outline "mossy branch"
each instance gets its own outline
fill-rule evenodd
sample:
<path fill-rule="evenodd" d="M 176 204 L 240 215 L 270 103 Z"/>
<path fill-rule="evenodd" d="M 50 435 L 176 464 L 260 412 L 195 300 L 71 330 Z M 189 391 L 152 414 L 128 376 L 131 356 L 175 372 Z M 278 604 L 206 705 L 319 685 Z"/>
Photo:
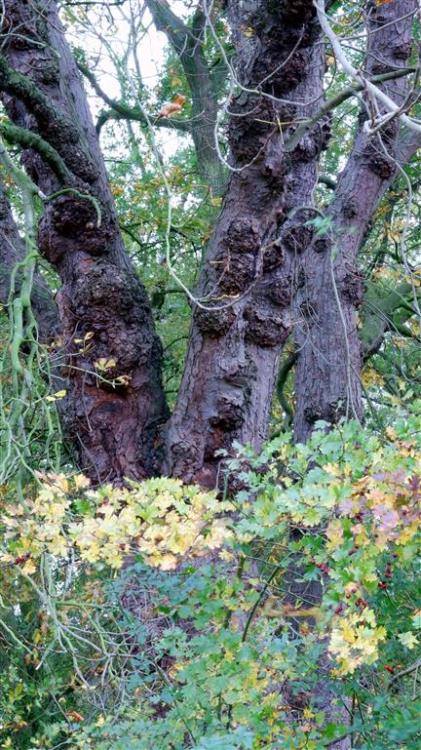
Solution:
<path fill-rule="evenodd" d="M 25 149 L 34 149 L 51 168 L 63 184 L 73 184 L 74 178 L 64 161 L 55 148 L 40 136 L 27 129 L 8 123 L 0 123 L 0 132 L 6 141 L 20 146 Z"/>
<path fill-rule="evenodd" d="M 56 108 L 29 77 L 11 68 L 4 57 L 0 55 L 0 90 L 18 99 L 24 103 L 29 111 L 34 115 L 38 122 L 42 122 L 43 126 L 47 124 L 50 131 L 54 124 L 54 135 L 57 142 L 61 139 L 67 142 L 71 141 L 75 143 L 79 140 L 79 134 L 73 122 Z"/>

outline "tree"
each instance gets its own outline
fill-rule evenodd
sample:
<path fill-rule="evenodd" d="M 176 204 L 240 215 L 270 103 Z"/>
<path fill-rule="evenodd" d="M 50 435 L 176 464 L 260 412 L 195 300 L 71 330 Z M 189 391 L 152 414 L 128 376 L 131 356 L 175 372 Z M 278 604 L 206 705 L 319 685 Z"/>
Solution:
<path fill-rule="evenodd" d="M 366 125 L 369 121 L 368 104 L 364 103 L 354 141 L 347 163 L 339 177 L 333 198 L 326 213 L 328 227 L 323 235 L 315 239 L 304 261 L 302 271 L 306 280 L 295 301 L 304 318 L 305 324 L 298 333 L 299 355 L 296 380 L 297 408 L 295 431 L 297 440 L 305 440 L 310 433 L 314 422 L 320 418 L 334 424 L 341 413 L 361 420 L 363 409 L 360 383 L 361 355 L 356 313 L 363 300 L 364 286 L 357 264 L 357 256 L 375 209 L 381 197 L 410 158 L 418 140 L 400 132 L 399 120 L 387 117 L 389 111 L 380 98 L 377 117 L 379 121 L 372 134 Z M 411 54 L 411 33 L 415 5 L 410 2 L 406 4 L 378 3 L 368 8 L 367 19 L 368 45 L 362 69 L 367 78 L 407 68 Z M 380 84 L 379 91 L 393 99 L 399 108 L 410 95 L 409 81 L 404 77 Z M 395 22 L 397 11 L 402 19 L 398 41 Z M 326 21 L 325 11 L 320 10 L 321 19 Z M 380 126 L 383 116 L 385 124 Z"/>
<path fill-rule="evenodd" d="M 296 437 L 305 440 L 315 420 L 336 421 L 343 412 L 362 417 L 359 383 L 361 365 L 355 314 L 363 293 L 354 262 L 376 206 L 398 172 L 395 156 L 405 165 L 416 147 L 417 133 L 399 135 L 400 109 L 410 106 L 411 19 L 416 8 L 409 0 L 402 15 L 395 2 L 367 6 L 369 43 L 362 69 L 366 78 L 378 81 L 368 93 L 364 108 L 381 99 L 372 136 L 363 116 L 348 161 L 325 213 L 328 237 L 315 230 L 320 212 L 314 201 L 320 155 L 329 139 L 329 117 L 337 101 L 323 103 L 323 77 L 325 66 L 321 24 L 333 45 L 336 38 L 322 8 L 310 2 L 274 7 L 263 2 L 239 7 L 233 2 L 228 7 L 237 67 L 235 79 L 238 90 L 230 99 L 228 186 L 193 300 L 194 315 L 183 379 L 174 412 L 162 431 L 168 416 L 160 384 L 161 354 L 146 296 L 125 256 L 98 143 L 74 61 L 59 28 L 54 3 L 35 7 L 6 3 L 7 32 L 1 83 L 6 109 L 15 126 L 9 126 L 8 137 L 23 148 L 23 160 L 30 176 L 48 198 L 39 228 L 39 249 L 61 276 L 63 285 L 58 295 L 68 392 L 61 409 L 66 431 L 75 444 L 81 465 L 99 481 L 125 476 L 145 476 L 160 469 L 159 444 L 165 472 L 213 486 L 222 450 L 230 450 L 234 440 L 259 448 L 266 434 L 280 355 L 293 327 L 298 349 L 296 387 Z M 163 29 L 180 60 L 193 99 L 191 130 L 200 168 L 214 191 L 223 184 L 223 168 L 212 135 L 216 126 L 218 89 L 205 55 L 203 30 L 213 23 L 205 6 L 196 10 L 191 27 L 176 18 L 165 1 L 147 3 L 158 29 Z M 145 113 L 104 97 L 114 115 L 145 122 Z M 352 219 L 356 227 L 333 262 L 339 238 Z M 397 14 L 402 17 L 402 42 L 393 46 Z M 104 96 L 92 72 L 80 64 L 92 84 Z M 391 114 L 381 97 L 387 94 L 398 110 Z M 183 130 L 182 119 L 159 123 Z M 219 51 L 224 63 L 230 65 L 222 44 Z M 82 351 L 74 338 L 89 341 Z M 367 189 L 355 194 L 363 178 Z M 49 45 L 60 52 L 59 63 Z"/>
<path fill-rule="evenodd" d="M 153 446 L 158 426 L 166 417 L 160 374 L 160 345 L 154 332 L 149 303 L 125 253 L 101 154 L 77 68 L 64 38 L 55 3 L 28 4 L 10 2 L 5 7 L 5 22 L 8 29 L 0 76 L 6 110 L 18 128 L 36 133 L 45 151 L 25 148 L 23 158 L 27 171 L 42 192 L 49 197 L 38 230 L 39 250 L 60 275 L 62 286 L 57 299 L 64 347 L 63 356 L 68 375 L 67 396 L 62 408 L 62 417 L 67 434 L 72 437 L 81 464 L 101 481 L 126 475 L 143 476 L 151 472 L 154 461 Z M 97 363 L 104 359 L 110 364 L 106 374 L 116 381 L 113 387 L 103 380 Z M 74 338 L 85 340 L 88 334 L 93 337 L 90 345 L 81 351 Z"/>
<path fill-rule="evenodd" d="M 317 433 L 306 447 L 318 420 L 330 428 L 343 417 L 364 417 L 362 367 L 371 358 L 384 357 L 375 374 L 384 392 L 395 398 L 401 376 L 413 381 L 415 333 L 411 326 L 419 310 L 410 202 L 417 181 L 410 163 L 420 138 L 420 125 L 413 115 L 418 71 L 414 47 L 415 0 L 365 2 L 361 10 L 345 3 L 228 0 L 223 6 L 199 3 L 181 19 L 164 0 L 147 0 L 124 18 L 129 30 L 128 53 L 118 67 L 121 98 L 108 94 L 84 49 L 69 49 L 55 2 L 6 0 L 2 19 L 4 38 L 0 60 L 0 91 L 7 116 L 0 125 L 7 147 L 0 150 L 5 188 L 0 200 L 2 231 L 0 293 L 10 321 L 3 361 L 10 361 L 11 399 L 1 402 L 2 428 L 7 417 L 5 478 L 17 469 L 51 468 L 47 459 L 32 457 L 31 437 L 44 447 L 29 414 L 57 402 L 68 443 L 73 446 L 71 470 L 78 466 L 99 489 L 75 500 L 87 479 L 41 476 L 46 486 L 21 513 L 27 547 L 14 535 L 15 519 L 7 514 L 7 565 L 20 566 L 27 585 L 35 568 L 31 543 L 38 521 L 50 554 L 65 560 L 68 530 L 82 561 L 118 567 L 129 553 L 128 528 L 147 556 L 174 567 L 186 546 L 181 534 L 167 533 L 155 495 L 171 517 L 180 513 L 186 538 L 201 536 L 203 518 L 188 518 L 197 507 L 210 525 L 205 557 L 198 566 L 202 589 L 187 592 L 192 605 L 175 602 L 182 654 L 184 636 L 198 659 L 204 643 L 191 637 L 197 605 L 210 614 L 214 644 L 220 631 L 229 664 L 229 639 L 241 650 L 272 582 L 285 575 L 286 597 L 281 599 L 285 617 L 310 633 L 325 587 L 336 630 L 328 655 L 325 641 L 314 654 L 314 704 L 335 722 L 345 713 L 335 705 L 330 673 L 332 653 L 351 671 L 362 659 L 351 652 L 341 628 L 361 652 L 372 658 L 384 636 L 358 586 L 348 586 L 348 567 L 370 585 L 383 561 L 382 537 L 392 522 L 399 528 L 398 545 L 412 543 L 412 516 L 400 502 L 418 494 L 410 439 L 385 448 L 372 438 L 373 460 L 369 469 L 357 426 L 345 426 L 346 442 Z M 187 178 L 175 157 L 173 175 L 166 174 L 156 133 L 166 130 L 191 136 L 195 152 L 188 162 L 209 202 L 200 232 L 204 256 L 192 292 L 189 244 L 196 250 L 194 233 L 172 221 L 172 212 L 183 212 L 197 189 L 182 188 L 181 210 L 171 198 L 170 182 Z M 152 283 L 136 204 L 118 224 L 119 186 L 107 173 L 99 144 L 112 123 L 126 124 L 131 164 L 112 164 L 111 177 L 136 174 L 139 190 L 151 183 L 145 202 L 167 199 L 148 240 L 166 254 L 155 262 Z M 191 99 L 191 111 L 149 106 L 138 60 L 131 74 L 126 56 L 134 54 L 146 7 L 170 44 L 169 62 L 159 94 L 173 93 L 169 81 L 176 78 L 176 101 Z M 156 327 L 170 295 L 185 293 L 192 310 L 185 365 L 171 416 L 161 380 L 166 364 Z M 227 458 L 233 490 L 244 482 L 243 496 L 256 499 L 256 516 L 241 516 L 238 560 L 217 554 L 219 500 L 201 489 L 224 487 L 223 457 Z M 258 460 L 254 457 L 267 437 L 276 385 L 284 411 L 294 418 L 296 447 L 274 442 Z M 143 610 L 169 609 L 168 581 L 157 580 L 142 598 Z M 380 499 L 370 510 L 372 554 L 364 557 L 365 537 L 359 526 L 367 492 Z M 398 330 L 411 341 L 390 377 L 388 338 Z M 265 545 L 274 538 L 273 518 L 284 523 L 285 560 L 274 562 Z M 107 107 L 93 124 L 80 73 Z M 346 516 L 337 502 L 338 479 L 360 505 Z M 197 743 L 175 713 L 169 723 L 183 746 Z M 230 731 L 233 707 L 218 692 L 218 718 Z M 67 512 L 73 502 L 88 513 L 88 525 L 67 523 Z M 32 397 L 36 366 L 41 380 L 51 374 L 51 393 Z M 55 619 L 59 642 L 74 656 L 65 620 Z M 329 557 L 336 545 L 343 556 L 335 560 L 338 586 L 327 582 Z M 248 538 L 251 529 L 264 552 L 257 567 Z M 171 258 L 179 242 L 188 283 Z M 327 746 L 349 748 L 347 729 Z M 258 646 L 271 641 L 276 629 L 266 624 Z M 154 655 L 154 667 L 165 682 L 168 666 Z M 344 591 L 352 611 L 338 624 Z M 112 537 L 100 547 L 89 525 Z M 71 637 L 79 638 L 77 615 L 69 614 Z M 146 504 L 145 519 L 132 514 L 132 503 Z M 162 476 L 138 486 L 129 494 L 128 481 Z M 41 601 L 52 618 L 55 593 Z M 220 120 L 226 124 L 228 151 L 219 130 Z M 52 373 L 45 366 L 39 352 L 48 352 Z M 24 664 L 39 669 L 32 651 Z M 148 161 L 153 154 L 157 165 L 151 179 Z M 215 563 L 221 577 L 205 577 Z M 357 457 L 348 454 L 349 441 L 356 443 Z M 147 148 L 142 150 L 136 138 L 143 132 Z M 179 688 L 188 708 L 193 697 Z M 125 0 L 107 5 L 108 10 L 125 6 Z M 252 560 L 246 576 L 242 577 L 245 558 Z M 387 275 L 389 261 L 400 282 Z M 217 24 L 227 17 L 231 33 Z M 172 648 L 158 643 L 166 659 Z M 291 373 L 295 373 L 295 394 L 291 395 Z M 3 371 L 0 393 L 10 373 Z M 179 480 L 198 485 L 185 490 Z M 320 508 L 306 501 L 320 497 Z M 413 644 L 408 630 L 402 643 Z M 43 260 L 36 270 L 37 248 Z M 22 501 L 25 487 L 16 482 Z M 59 286 L 55 301 L 49 290 Z"/>

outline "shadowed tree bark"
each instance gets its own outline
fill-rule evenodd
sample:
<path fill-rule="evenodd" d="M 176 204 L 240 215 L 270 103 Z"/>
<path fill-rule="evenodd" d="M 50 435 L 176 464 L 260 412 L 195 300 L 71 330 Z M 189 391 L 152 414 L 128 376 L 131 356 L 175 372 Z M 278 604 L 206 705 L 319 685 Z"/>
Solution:
<path fill-rule="evenodd" d="M 230 103 L 229 143 L 231 150 L 231 178 L 220 216 L 207 250 L 206 261 L 197 292 L 203 306 L 195 305 L 185 370 L 176 407 L 168 431 L 165 469 L 168 473 L 211 486 L 215 485 L 221 450 L 230 450 L 234 440 L 259 448 L 266 435 L 280 352 L 291 330 L 290 304 L 295 280 L 295 260 L 311 239 L 312 230 L 302 225 L 303 219 L 313 217 L 313 192 L 317 179 L 317 159 L 328 135 L 327 123 L 322 120 L 301 139 L 292 153 L 285 154 L 283 144 L 296 115 L 310 117 L 320 105 L 325 61 L 319 27 L 311 0 L 295 3 L 274 4 L 259 0 L 245 4 L 233 0 L 227 5 L 237 54 L 236 67 L 242 88 Z"/>
<path fill-rule="evenodd" d="M 166 416 L 160 371 L 161 346 L 155 334 L 148 300 L 125 254 L 102 157 L 79 75 L 65 39 L 55 3 L 44 0 L 33 2 L 5 0 L 3 26 L 7 31 L 0 60 L 0 87 L 8 115 L 15 124 L 37 134 L 57 152 L 57 164 L 64 163 L 70 180 L 64 182 L 34 148 L 24 150 L 23 161 L 30 176 L 45 194 L 51 195 L 39 226 L 39 249 L 61 276 L 62 284 L 57 300 L 65 346 L 68 394 L 61 410 L 66 431 L 77 446 L 81 467 L 98 481 L 118 480 L 125 476 L 143 477 L 152 472 L 156 464 L 155 440 L 158 426 Z"/>
<path fill-rule="evenodd" d="M 370 110 L 368 102 L 362 112 L 352 151 L 345 168 L 339 176 L 334 197 L 326 213 L 330 226 L 323 236 L 314 239 L 303 259 L 301 271 L 302 281 L 294 303 L 298 324 L 296 337 L 299 353 L 295 384 L 296 398 L 295 439 L 304 442 L 318 419 L 333 424 L 342 416 L 361 418 L 363 413 L 360 381 L 361 353 L 357 314 L 363 298 L 364 282 L 357 265 L 357 255 L 375 208 L 399 170 L 398 164 L 403 154 L 412 155 L 408 144 L 417 139 L 402 137 L 407 149 L 399 141 L 399 119 L 395 117 L 373 135 L 367 135 L 363 126 Z M 406 68 L 412 47 L 411 31 L 416 9 L 415 0 L 393 0 L 387 3 L 366 3 L 368 41 L 364 71 L 369 77 Z M 403 104 L 410 90 L 407 77 L 378 84 L 398 105 Z"/>

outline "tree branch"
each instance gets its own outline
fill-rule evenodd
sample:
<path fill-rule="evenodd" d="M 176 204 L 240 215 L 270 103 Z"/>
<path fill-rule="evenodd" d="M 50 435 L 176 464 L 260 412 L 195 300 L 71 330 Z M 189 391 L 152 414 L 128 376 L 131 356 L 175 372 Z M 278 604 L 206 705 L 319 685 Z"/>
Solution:
<path fill-rule="evenodd" d="M 215 133 L 218 110 L 218 99 L 216 87 L 216 78 L 212 75 L 203 50 L 203 34 L 207 19 L 200 6 L 200 0 L 192 20 L 192 29 L 188 26 L 172 12 L 166 0 L 145 0 L 157 30 L 164 33 L 173 49 L 178 56 L 190 89 L 192 100 L 192 109 L 191 132 L 195 147 L 199 168 L 215 194 L 221 195 L 225 192 L 226 178 L 224 167 L 219 159 L 215 143 Z"/>
<path fill-rule="evenodd" d="M 310 119 L 300 124 L 291 137 L 286 141 L 285 146 L 286 151 L 292 151 L 307 132 L 315 126 L 321 119 L 348 99 L 354 96 L 365 89 L 365 83 L 357 83 L 346 88 L 334 97 L 326 101 L 315 115 Z M 401 78 L 416 71 L 416 67 L 408 67 L 375 76 L 369 80 L 373 83 L 380 83 Z"/>
<path fill-rule="evenodd" d="M 406 115 L 402 110 L 402 106 L 393 101 L 383 90 L 378 88 L 373 81 L 367 78 L 357 69 L 352 64 L 345 55 L 339 40 L 328 22 L 324 0 L 313 1 L 316 8 L 320 25 L 326 35 L 330 41 L 336 58 L 343 68 L 346 73 L 357 82 L 361 82 L 364 89 L 382 103 L 388 114 L 379 116 L 374 124 L 374 130 L 377 130 L 380 125 L 385 123 L 393 117 L 397 116 L 406 126 L 416 132 L 421 133 L 421 125 L 411 118 Z M 364 126 L 366 133 L 373 132 L 367 121 Z"/>
<path fill-rule="evenodd" d="M 173 12 L 165 0 L 146 0 L 146 4 L 153 18 L 156 28 L 164 33 L 167 37 L 171 45 L 177 54 L 184 67 L 186 64 L 188 70 L 191 63 L 191 52 L 192 44 L 197 44 L 199 40 L 194 35 L 187 25 L 177 16 Z"/>
<path fill-rule="evenodd" d="M 0 123 L 0 132 L 8 142 L 13 143 L 20 146 L 24 149 L 33 149 L 38 152 L 43 159 L 51 168 L 63 184 L 74 184 L 74 177 L 59 154 L 53 146 L 37 134 L 24 128 L 8 123 Z"/>
<path fill-rule="evenodd" d="M 421 659 L 418 659 L 415 663 L 411 665 L 407 668 L 398 673 L 392 677 L 389 684 L 387 689 L 389 690 L 394 683 L 398 680 L 407 675 L 413 672 L 418 670 L 421 666 Z"/>
<path fill-rule="evenodd" d="M 98 134 L 106 122 L 111 119 L 118 120 L 127 120 L 139 122 L 143 127 L 148 127 L 148 121 L 143 111 L 139 108 L 130 106 L 124 103 L 109 97 L 100 85 L 96 77 L 89 68 L 78 60 L 77 65 L 79 69 L 89 82 L 97 95 L 111 108 L 111 111 L 100 113 L 97 121 L 96 128 Z M 178 130 L 181 132 L 190 132 L 191 128 L 190 122 L 167 118 L 161 118 L 153 122 L 155 126 Z M 154 120 L 153 115 L 150 120 Z"/>

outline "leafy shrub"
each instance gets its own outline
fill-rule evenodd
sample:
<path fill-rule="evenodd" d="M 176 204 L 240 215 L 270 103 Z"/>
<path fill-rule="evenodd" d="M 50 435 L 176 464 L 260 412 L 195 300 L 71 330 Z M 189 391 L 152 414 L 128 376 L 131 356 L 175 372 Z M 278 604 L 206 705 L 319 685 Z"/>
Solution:
<path fill-rule="evenodd" d="M 336 737 L 352 731 L 354 747 L 379 750 L 417 747 L 417 717 L 414 696 L 418 677 L 415 654 L 420 616 L 416 603 L 416 559 L 420 486 L 419 457 L 421 420 L 415 416 L 398 418 L 383 437 L 350 422 L 327 434 L 322 423 L 309 444 L 292 446 L 288 434 L 274 439 L 258 457 L 242 447 L 229 463 L 230 484 L 238 487 L 229 501 L 163 477 L 124 488 L 91 489 L 85 477 L 41 476 L 20 506 L 5 496 L 2 509 L 1 562 L 4 581 L 1 605 L 2 691 L 0 736 L 5 748 L 71 747 L 77 750 L 169 750 L 249 750 L 328 747 Z"/>

